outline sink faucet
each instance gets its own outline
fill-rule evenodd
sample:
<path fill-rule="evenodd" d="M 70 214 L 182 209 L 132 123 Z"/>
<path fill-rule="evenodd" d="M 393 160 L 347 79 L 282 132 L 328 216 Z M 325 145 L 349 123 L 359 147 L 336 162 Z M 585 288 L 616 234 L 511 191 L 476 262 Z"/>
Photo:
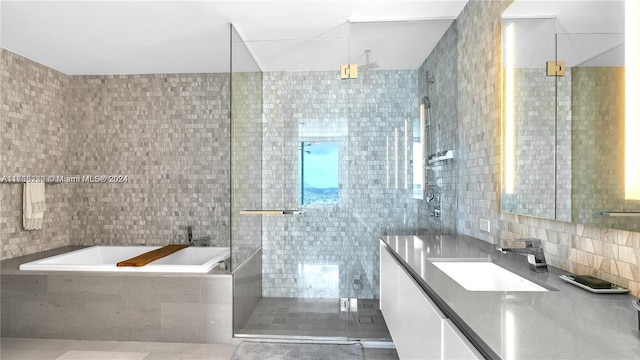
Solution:
<path fill-rule="evenodd" d="M 508 244 L 514 244 L 519 243 L 518 246 L 499 246 L 495 249 L 504 253 L 510 252 L 524 254 L 527 256 L 530 270 L 537 272 L 548 272 L 547 264 L 540 240 L 538 239 L 526 238 L 524 239 L 514 240 L 505 242 Z"/>

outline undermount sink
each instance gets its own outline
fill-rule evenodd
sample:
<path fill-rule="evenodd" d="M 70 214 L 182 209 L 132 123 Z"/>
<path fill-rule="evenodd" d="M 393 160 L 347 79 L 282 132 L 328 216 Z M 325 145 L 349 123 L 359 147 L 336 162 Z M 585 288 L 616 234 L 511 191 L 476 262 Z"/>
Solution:
<path fill-rule="evenodd" d="M 460 260 L 456 259 L 448 260 L 437 260 L 433 259 L 433 264 L 467 290 L 472 291 L 549 291 L 549 290 L 526 279 L 504 268 L 499 266 L 487 259 L 470 259 Z"/>

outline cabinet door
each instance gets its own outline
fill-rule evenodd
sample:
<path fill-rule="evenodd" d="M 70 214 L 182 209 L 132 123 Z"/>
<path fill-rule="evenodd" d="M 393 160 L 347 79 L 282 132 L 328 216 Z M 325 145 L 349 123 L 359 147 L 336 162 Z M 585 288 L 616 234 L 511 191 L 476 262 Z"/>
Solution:
<path fill-rule="evenodd" d="M 436 306 L 427 296 L 423 291 L 402 268 L 399 272 L 399 309 L 398 328 L 399 328 L 396 346 L 400 359 L 406 360 L 413 359 L 427 360 L 428 359 L 441 359 L 441 323 L 444 317 Z"/>
<path fill-rule="evenodd" d="M 476 349 L 449 319 L 445 319 L 442 323 L 442 360 L 458 360 L 483 359 Z"/>
<path fill-rule="evenodd" d="M 399 266 L 394 259 L 388 252 L 387 248 L 381 242 L 380 249 L 380 308 L 388 328 L 393 339 L 395 339 L 395 334 L 397 331 L 398 315 L 398 278 Z"/>

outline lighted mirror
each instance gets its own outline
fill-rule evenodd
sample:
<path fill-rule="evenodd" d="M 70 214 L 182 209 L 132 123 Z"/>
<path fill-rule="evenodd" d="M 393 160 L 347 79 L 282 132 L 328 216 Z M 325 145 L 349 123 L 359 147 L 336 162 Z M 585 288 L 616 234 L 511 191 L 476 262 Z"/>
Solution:
<path fill-rule="evenodd" d="M 502 210 L 551 219 L 556 219 L 556 198 L 555 175 L 556 142 L 555 138 L 556 124 L 555 100 L 556 96 L 556 78 L 547 76 L 547 62 L 555 60 L 555 19 L 522 19 L 503 19 L 503 138 L 504 142 L 503 153 Z"/>
<path fill-rule="evenodd" d="M 633 73 L 630 46 L 635 44 L 636 29 L 628 30 L 634 23 L 629 21 L 625 33 L 625 1 L 563 1 L 539 3 L 525 0 L 517 0 L 503 13 L 502 30 L 503 107 L 502 182 L 501 206 L 503 211 L 571 222 L 636 231 L 640 231 L 640 200 L 634 196 L 634 186 L 638 186 L 638 149 L 631 149 L 637 143 L 638 130 L 632 135 L 635 117 L 629 107 L 638 100 L 629 101 L 634 93 L 624 89 L 637 81 L 624 81 Z M 627 1 L 626 7 L 636 6 L 633 1 Z"/>

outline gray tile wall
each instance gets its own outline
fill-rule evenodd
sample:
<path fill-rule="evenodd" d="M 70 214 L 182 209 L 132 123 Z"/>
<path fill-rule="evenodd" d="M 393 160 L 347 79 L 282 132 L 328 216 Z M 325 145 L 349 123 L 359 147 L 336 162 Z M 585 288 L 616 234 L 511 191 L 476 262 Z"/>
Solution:
<path fill-rule="evenodd" d="M 518 68 L 515 72 L 516 91 L 515 96 L 516 159 L 515 168 L 515 192 L 511 194 L 502 193 L 501 198 L 502 210 L 532 216 L 565 220 L 571 220 L 571 99 L 571 70 L 568 68 L 566 75 L 561 77 L 546 76 L 546 68 Z M 556 130 L 559 134 L 557 142 L 558 150 L 556 154 Z M 556 108 L 558 113 L 558 123 L 556 126 Z M 556 168 L 558 173 L 556 178 Z"/>
<path fill-rule="evenodd" d="M 264 217 L 264 232 L 263 295 L 269 297 L 325 297 L 356 296 L 362 298 L 376 297 L 378 289 L 378 237 L 389 226 L 397 227 L 392 231 L 408 231 L 416 228 L 417 202 L 411 199 L 411 189 L 395 189 L 395 182 L 387 189 L 386 148 L 387 136 L 394 138 L 394 128 L 400 128 L 400 142 L 404 141 L 404 120 L 417 117 L 417 71 L 370 71 L 364 79 L 341 81 L 337 72 L 313 72 L 265 73 L 265 112 L 263 208 L 298 208 L 298 141 L 321 140 L 321 134 L 313 132 L 321 127 L 330 130 L 327 138 L 339 143 L 339 178 L 340 192 L 338 205 L 322 207 L 314 206 L 307 207 L 304 216 L 280 217 Z M 401 166 L 399 184 L 404 187 L 404 170 Z"/>
<path fill-rule="evenodd" d="M 161 75 L 75 76 L 69 78 L 66 117 L 71 130 L 72 145 L 69 152 L 70 166 L 78 175 L 123 175 L 128 177 L 127 182 L 111 184 L 73 184 L 75 193 L 74 216 L 70 238 L 71 244 L 166 244 L 186 241 L 186 226 L 193 226 L 194 237 L 211 236 L 211 245 L 228 246 L 229 240 L 229 79 L 228 74 L 165 74 Z"/>
<path fill-rule="evenodd" d="M 457 60 L 457 22 L 454 21 L 437 45 L 418 70 L 420 97 L 428 96 L 431 104 L 431 123 L 426 130 L 427 144 L 426 156 L 448 150 L 458 151 L 457 137 L 458 117 L 457 97 L 458 89 Z M 418 211 L 420 228 L 436 234 L 455 234 L 457 215 L 457 188 L 458 182 L 456 159 L 428 164 L 425 173 L 425 185 L 436 185 L 441 193 L 441 217 L 431 216 L 431 212 L 426 201 L 420 201 Z"/>
<path fill-rule="evenodd" d="M 458 61 L 458 141 L 459 145 L 458 164 L 459 183 L 457 232 L 488 241 L 494 240 L 489 235 L 478 230 L 478 219 L 483 218 L 492 219 L 494 227 L 500 215 L 499 197 L 501 180 L 500 163 L 500 136 L 501 132 L 500 119 L 500 51 L 501 47 L 500 24 L 501 12 L 509 5 L 510 1 L 475 1 L 471 0 L 458 17 L 458 41 L 457 45 Z"/>
<path fill-rule="evenodd" d="M 557 133 L 556 170 L 556 220 L 571 222 L 572 202 L 572 183 L 573 173 L 571 169 L 572 165 L 573 153 L 572 149 L 573 141 L 572 131 L 571 96 L 572 69 L 568 68 L 565 76 L 556 78 L 557 95 L 557 122 L 556 129 Z"/>
<path fill-rule="evenodd" d="M 514 96 L 515 107 L 514 111 L 515 121 L 515 190 L 513 194 L 502 193 L 502 209 L 506 211 L 548 218 L 555 218 L 555 131 L 556 127 L 555 110 L 556 104 L 555 97 L 556 77 L 546 76 L 546 68 L 518 68 L 515 72 L 515 80 L 516 88 Z"/>
<path fill-rule="evenodd" d="M 0 94 L 1 98 L 0 119 L 0 177 L 8 176 L 68 175 L 70 171 L 69 166 L 70 136 L 71 128 L 65 117 L 65 92 L 68 82 L 67 76 L 9 51 L 0 48 Z M 42 230 L 25 231 L 22 225 L 22 208 L 23 186 L 19 184 L 0 184 L 0 237 L 2 241 L 0 247 L 0 259 L 10 258 L 67 245 L 69 240 L 69 225 L 75 212 L 72 202 L 75 198 L 72 187 L 64 185 L 46 186 L 46 211 Z"/>
<path fill-rule="evenodd" d="M 607 227 L 621 228 L 638 232 L 640 228 L 640 222 L 635 218 L 594 216 L 593 212 L 610 210 L 625 211 L 634 211 L 640 205 L 640 201 L 624 200 L 624 159 L 611 154 L 624 154 L 625 148 L 624 141 L 610 141 L 624 138 L 624 90 L 619 84 L 624 84 L 624 67 L 580 67 L 572 69 L 573 79 L 571 97 L 574 142 L 573 149 L 574 154 L 573 172 L 582 175 L 573 179 L 573 218 L 579 223 L 587 223 Z"/>
<path fill-rule="evenodd" d="M 27 231 L 22 230 L 22 185 L 4 184 L 0 186 L 3 195 L 2 218 L 2 258 L 9 258 L 71 244 L 160 244 L 186 241 L 186 226 L 193 225 L 195 238 L 208 236 L 210 245 L 229 246 L 229 126 L 229 74 L 183 74 L 104 76 L 67 76 L 2 49 L 2 165 L 0 176 L 23 175 L 64 175 L 81 177 L 101 175 L 120 175 L 128 177 L 124 183 L 91 183 L 63 184 L 47 186 L 47 210 L 43 230 Z"/>

